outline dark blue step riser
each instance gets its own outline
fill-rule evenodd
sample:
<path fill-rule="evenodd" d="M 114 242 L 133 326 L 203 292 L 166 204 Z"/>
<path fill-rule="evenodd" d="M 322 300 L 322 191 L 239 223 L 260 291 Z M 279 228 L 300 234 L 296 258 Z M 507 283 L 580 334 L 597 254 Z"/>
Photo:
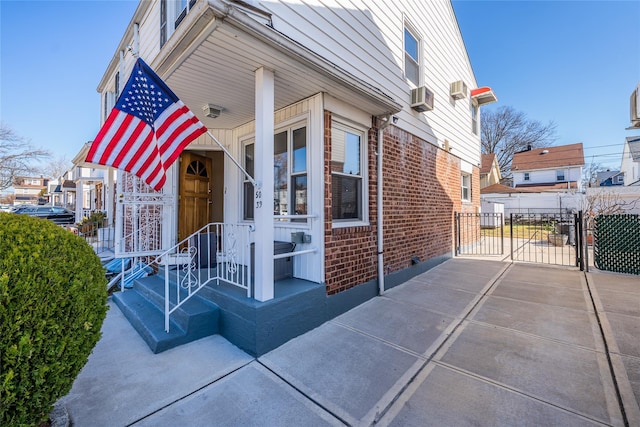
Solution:
<path fill-rule="evenodd" d="M 168 335 L 164 330 L 164 302 L 161 300 L 161 309 L 144 294 L 153 294 L 153 290 L 149 290 L 143 283 L 143 287 L 136 283 L 133 289 L 120 293 L 116 293 L 112 296 L 115 302 L 154 353 L 158 353 L 166 350 L 201 338 L 219 333 L 219 308 L 211 303 L 202 301 L 199 297 L 195 296 L 182 307 L 172 314 L 170 318 L 170 331 Z M 144 289 L 144 293 L 138 291 Z"/>
<path fill-rule="evenodd" d="M 113 294 L 114 301 L 134 328 L 154 353 L 158 353 L 165 350 L 179 345 L 174 343 L 182 338 L 187 334 L 176 323 L 170 320 L 170 334 L 164 333 L 164 319 L 161 313 L 156 310 L 137 298 L 132 299 L 133 291 L 129 291 L 126 296 L 123 294 Z M 159 327 L 163 335 L 159 334 Z M 161 323 L 161 327 L 157 326 Z"/>
<path fill-rule="evenodd" d="M 189 301 L 185 302 L 184 304 L 171 314 L 171 318 L 179 324 L 182 329 L 187 330 L 191 328 L 199 328 L 205 326 L 207 322 L 216 320 L 209 315 L 211 310 L 217 308 L 214 304 L 196 295 L 192 295 Z M 160 311 L 164 314 L 164 279 L 157 276 L 152 276 L 136 280 L 133 288 L 147 299 Z M 175 284 L 171 284 L 170 288 L 173 292 L 169 294 L 175 296 Z M 186 290 L 181 291 L 182 298 L 186 298 L 188 294 Z M 171 304 L 172 309 L 175 304 Z"/>

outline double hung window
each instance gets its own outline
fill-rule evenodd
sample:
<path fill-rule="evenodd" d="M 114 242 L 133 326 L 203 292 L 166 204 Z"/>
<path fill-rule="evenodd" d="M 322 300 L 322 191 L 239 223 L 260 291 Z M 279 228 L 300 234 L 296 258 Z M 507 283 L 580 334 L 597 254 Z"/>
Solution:
<path fill-rule="evenodd" d="M 335 122 L 332 126 L 331 159 L 332 189 L 332 218 L 334 223 L 355 221 L 362 222 L 367 221 L 366 201 L 366 140 L 364 131 Z"/>
<path fill-rule="evenodd" d="M 274 137 L 274 174 L 273 207 L 274 215 L 308 215 L 307 187 L 307 128 L 303 125 L 297 125 L 280 130 Z M 254 219 L 254 197 L 252 184 L 245 177 L 244 186 L 244 220 Z M 246 171 L 253 176 L 255 168 L 255 144 L 252 140 L 245 145 L 244 162 Z"/>
<path fill-rule="evenodd" d="M 466 202 L 470 202 L 471 200 L 471 175 L 469 174 L 463 173 L 461 176 L 461 197 L 462 201 Z"/>
<path fill-rule="evenodd" d="M 404 33 L 405 77 L 416 86 L 420 86 L 420 41 L 415 32 L 406 26 L 405 25 Z"/>
<path fill-rule="evenodd" d="M 179 25 L 185 17 L 189 11 L 195 4 L 197 0 L 160 0 L 160 47 L 163 46 L 174 31 Z"/>

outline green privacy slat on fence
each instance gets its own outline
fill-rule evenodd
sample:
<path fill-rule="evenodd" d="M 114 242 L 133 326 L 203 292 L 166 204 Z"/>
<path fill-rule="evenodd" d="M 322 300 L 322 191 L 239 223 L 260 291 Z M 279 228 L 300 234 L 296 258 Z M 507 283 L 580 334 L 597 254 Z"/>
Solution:
<path fill-rule="evenodd" d="M 595 218 L 594 231 L 594 259 L 595 265 L 598 269 L 615 272 L 634 274 L 640 275 L 640 215 L 624 214 L 626 215 L 600 215 Z"/>

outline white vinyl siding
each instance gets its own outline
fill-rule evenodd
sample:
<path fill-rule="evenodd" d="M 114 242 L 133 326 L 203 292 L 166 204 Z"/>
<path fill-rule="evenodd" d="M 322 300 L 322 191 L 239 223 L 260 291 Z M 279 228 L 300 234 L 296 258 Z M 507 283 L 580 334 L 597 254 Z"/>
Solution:
<path fill-rule="evenodd" d="M 582 176 L 582 167 L 568 167 L 570 168 L 558 169 L 533 169 L 527 172 L 521 171 L 513 172 L 513 179 L 514 185 L 525 184 L 530 184 L 553 183 L 558 182 L 562 174 L 564 178 L 560 181 L 574 181 L 580 183 Z M 528 174 L 529 178 L 527 181 L 524 174 Z"/>
<path fill-rule="evenodd" d="M 348 4 L 334 0 L 303 2 L 299 0 L 280 1 L 260 3 L 272 14 L 274 28 L 283 33 L 361 79 L 379 88 L 396 100 L 405 103 L 405 108 L 397 115 L 399 119 L 397 126 L 435 145 L 442 146 L 444 139 L 456 142 L 451 153 L 474 165 L 480 163 L 479 134 L 475 135 L 471 129 L 471 113 L 467 99 L 450 102 L 450 83 L 462 79 L 470 89 L 478 87 L 470 64 L 451 4 L 447 1 L 432 1 L 424 3 L 407 0 L 392 2 L 378 0 L 353 2 Z M 405 51 L 404 46 L 404 29 L 408 18 L 422 39 L 422 83 L 434 92 L 434 110 L 419 115 L 409 108 L 410 86 L 404 76 Z M 485 86 L 493 82 L 483 82 Z"/>

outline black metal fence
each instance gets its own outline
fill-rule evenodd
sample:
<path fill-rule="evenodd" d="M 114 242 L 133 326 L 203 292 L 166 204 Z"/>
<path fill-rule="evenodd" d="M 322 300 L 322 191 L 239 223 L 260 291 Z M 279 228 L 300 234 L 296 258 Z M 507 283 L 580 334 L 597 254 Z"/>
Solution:
<path fill-rule="evenodd" d="M 498 213 L 456 213 L 456 255 L 508 255 L 512 260 L 530 262 L 585 267 L 586 254 L 583 243 L 582 213 L 572 213 L 558 210 L 554 212 L 535 212 L 529 211 L 510 214 L 505 222 L 503 215 Z"/>
<path fill-rule="evenodd" d="M 456 255 L 500 255 L 504 254 L 504 218 L 502 214 L 498 213 L 456 213 L 455 217 L 456 223 Z"/>
<path fill-rule="evenodd" d="M 511 256 L 512 260 L 570 266 L 578 266 L 584 269 L 584 246 L 582 242 L 582 212 L 576 214 L 559 211 L 557 212 L 511 214 L 508 221 Z"/>

